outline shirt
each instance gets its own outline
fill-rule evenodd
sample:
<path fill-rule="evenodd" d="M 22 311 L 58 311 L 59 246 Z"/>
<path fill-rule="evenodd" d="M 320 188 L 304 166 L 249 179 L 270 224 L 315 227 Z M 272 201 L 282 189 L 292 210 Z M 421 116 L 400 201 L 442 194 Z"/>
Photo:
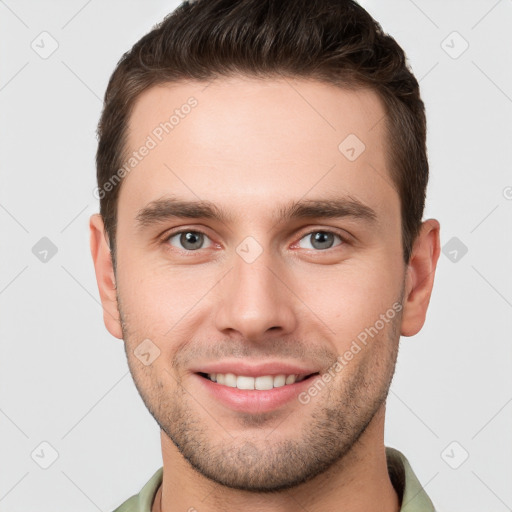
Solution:
<path fill-rule="evenodd" d="M 401 502 L 400 512 L 436 512 L 432 503 L 413 471 L 406 457 L 398 450 L 390 447 L 386 447 L 386 454 L 388 471 L 392 484 L 396 491 Z M 160 467 L 153 475 L 138 494 L 132 496 L 112 512 L 151 512 L 152 505 L 156 494 L 163 479 L 163 467 Z"/>

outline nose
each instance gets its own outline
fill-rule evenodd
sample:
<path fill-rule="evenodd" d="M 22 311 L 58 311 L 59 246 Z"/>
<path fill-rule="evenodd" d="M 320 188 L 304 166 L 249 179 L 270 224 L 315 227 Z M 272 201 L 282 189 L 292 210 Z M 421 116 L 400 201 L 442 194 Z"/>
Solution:
<path fill-rule="evenodd" d="M 295 309 L 297 301 L 287 281 L 285 269 L 280 266 L 282 262 L 273 261 L 268 251 L 263 251 L 256 261 L 249 263 L 236 253 L 233 258 L 233 268 L 220 283 L 216 321 L 217 329 L 225 334 L 235 331 L 245 339 L 257 341 L 263 337 L 268 337 L 269 330 L 280 336 L 293 332 L 297 324 L 297 313 Z"/>

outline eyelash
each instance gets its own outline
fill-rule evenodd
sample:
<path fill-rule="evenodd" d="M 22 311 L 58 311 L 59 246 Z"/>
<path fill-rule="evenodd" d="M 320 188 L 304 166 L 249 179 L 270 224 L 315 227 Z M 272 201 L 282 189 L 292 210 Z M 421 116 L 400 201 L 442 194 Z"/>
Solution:
<path fill-rule="evenodd" d="M 327 229 L 315 229 L 308 232 L 303 233 L 294 245 L 295 245 L 307 236 L 318 232 L 332 234 L 338 237 L 341 241 L 341 243 L 333 247 L 325 249 L 305 249 L 319 253 L 326 252 L 342 245 L 349 244 L 349 238 L 336 231 Z M 201 234 L 208 238 L 210 237 L 205 232 L 198 229 L 182 229 L 165 234 L 163 238 L 162 242 L 168 246 L 170 246 L 169 240 L 173 237 L 180 234 L 189 232 Z M 181 249 L 171 246 L 175 250 L 177 250 L 183 253 L 192 254 L 199 252 L 202 249 L 191 250 Z"/>

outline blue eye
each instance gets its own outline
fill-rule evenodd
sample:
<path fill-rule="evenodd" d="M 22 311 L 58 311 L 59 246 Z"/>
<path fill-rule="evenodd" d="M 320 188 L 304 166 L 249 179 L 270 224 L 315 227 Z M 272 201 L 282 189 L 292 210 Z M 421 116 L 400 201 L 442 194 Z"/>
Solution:
<path fill-rule="evenodd" d="M 170 234 L 165 241 L 170 245 L 184 251 L 191 252 L 210 247 L 212 243 L 211 239 L 203 232 L 195 230 L 183 230 Z M 306 234 L 302 237 L 298 243 L 299 248 L 318 250 L 323 251 L 341 245 L 347 241 L 342 236 L 334 232 L 326 230 L 317 230 Z M 340 243 L 335 243 L 336 237 Z"/>
<path fill-rule="evenodd" d="M 188 251 L 193 251 L 204 248 L 203 245 L 205 239 L 209 239 L 205 234 L 199 231 L 189 230 L 184 230 L 175 233 L 169 236 L 167 240 L 171 245 L 180 249 L 184 249 Z M 179 245 L 173 243 L 173 239 L 177 239 Z M 211 240 L 210 243 L 211 246 Z"/>
<path fill-rule="evenodd" d="M 341 241 L 339 242 L 344 242 L 343 238 L 339 235 L 330 231 L 319 230 L 308 233 L 300 240 L 310 240 L 309 247 L 305 247 L 299 244 L 300 247 L 308 249 L 314 249 L 323 250 L 328 249 L 332 247 L 334 238 L 336 237 Z"/>

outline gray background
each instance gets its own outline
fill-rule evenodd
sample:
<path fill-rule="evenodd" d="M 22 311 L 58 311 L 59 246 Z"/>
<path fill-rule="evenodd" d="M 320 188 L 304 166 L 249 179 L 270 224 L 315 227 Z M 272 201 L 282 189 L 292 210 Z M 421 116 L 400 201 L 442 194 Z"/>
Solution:
<path fill-rule="evenodd" d="M 88 217 L 96 211 L 94 155 L 96 148 L 95 130 L 107 81 L 120 55 L 178 4 L 174 1 L 154 0 L 150 2 L 82 0 L 47 2 L 0 0 L 0 148 L 1 152 L 0 203 L 1 260 L 0 269 L 0 511 L 109 511 L 138 491 L 162 463 L 158 428 L 142 402 L 128 372 L 122 342 L 110 336 L 104 327 L 88 242 Z M 512 510 L 512 390 L 511 386 L 512 230 L 511 116 L 512 110 L 512 0 L 467 1 L 377 0 L 361 2 L 405 50 L 420 84 L 428 115 L 428 143 L 431 171 L 425 218 L 439 218 L 443 247 L 426 324 L 416 337 L 402 339 L 397 370 L 388 402 L 386 444 L 403 450 L 439 511 L 501 511 Z M 48 57 L 53 44 L 59 47 Z"/>

